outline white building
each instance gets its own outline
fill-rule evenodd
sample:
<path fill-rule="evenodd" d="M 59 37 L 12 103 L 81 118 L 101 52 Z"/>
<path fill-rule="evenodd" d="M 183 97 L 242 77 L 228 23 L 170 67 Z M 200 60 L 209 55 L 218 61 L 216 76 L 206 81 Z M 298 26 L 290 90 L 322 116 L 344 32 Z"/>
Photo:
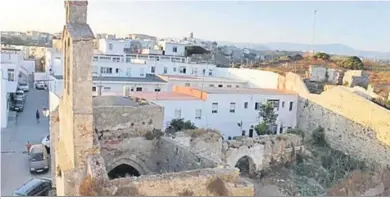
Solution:
<path fill-rule="evenodd" d="M 1 81 L 0 90 L 0 128 L 4 128 L 7 127 L 8 122 L 9 104 L 9 94 L 6 86 L 8 85 L 7 76 L 6 72 L 1 69 L 0 72 L 1 76 L 0 83 Z"/>
<path fill-rule="evenodd" d="M 23 71 L 24 74 L 26 72 L 20 68 L 24 65 L 23 54 L 19 49 L 11 49 L 1 48 L 1 76 L 0 105 L 1 107 L 0 112 L 1 121 L 0 119 L 1 124 L 1 128 L 7 127 L 8 119 L 8 115 L 10 106 L 9 106 L 12 94 L 16 92 L 19 81 L 26 81 L 25 76 L 18 75 Z"/>
<path fill-rule="evenodd" d="M 160 50 L 163 50 L 163 54 L 165 55 L 172 56 L 185 56 L 185 50 L 186 44 L 179 43 L 177 42 L 164 41 L 160 41 L 159 40 L 158 45 L 160 48 Z"/>
<path fill-rule="evenodd" d="M 297 93 L 285 92 L 274 89 L 244 88 L 194 88 L 178 86 L 173 89 L 173 92 L 165 92 L 157 93 L 145 92 L 131 93 L 131 97 L 136 97 L 150 101 L 160 105 L 164 107 L 164 128 L 166 128 L 172 120 L 181 118 L 192 121 L 198 128 L 210 128 L 219 130 L 223 134 L 225 138 L 244 135 L 257 136 L 254 127 L 259 124 L 262 120 L 259 115 L 260 105 L 267 102 L 274 104 L 275 110 L 278 116 L 274 130 L 275 133 L 282 133 L 290 128 L 294 128 L 296 124 L 297 103 L 298 97 Z"/>
<path fill-rule="evenodd" d="M 159 75 L 159 78 L 160 77 L 168 82 L 168 90 L 170 91 L 172 90 L 174 86 L 184 86 L 189 87 L 208 88 L 248 88 L 248 82 L 244 80 L 227 78 L 226 77 L 204 76 L 199 76 L 179 75 Z"/>

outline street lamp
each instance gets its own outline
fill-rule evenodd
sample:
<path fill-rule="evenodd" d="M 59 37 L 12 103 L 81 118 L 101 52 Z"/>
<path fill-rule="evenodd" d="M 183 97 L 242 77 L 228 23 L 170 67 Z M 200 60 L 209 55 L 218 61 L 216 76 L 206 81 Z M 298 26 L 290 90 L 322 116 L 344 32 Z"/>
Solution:
<path fill-rule="evenodd" d="M 315 51 L 314 49 L 315 37 L 315 33 L 316 19 L 317 10 L 314 10 L 313 23 L 312 38 L 312 52 L 314 56 Z"/>

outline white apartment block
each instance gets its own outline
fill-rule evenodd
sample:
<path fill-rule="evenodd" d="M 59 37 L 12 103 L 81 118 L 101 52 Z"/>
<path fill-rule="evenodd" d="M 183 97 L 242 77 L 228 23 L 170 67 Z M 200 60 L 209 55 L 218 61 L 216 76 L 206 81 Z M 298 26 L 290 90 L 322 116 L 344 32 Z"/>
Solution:
<path fill-rule="evenodd" d="M 245 135 L 253 137 L 257 137 L 254 127 L 259 124 L 262 120 L 259 114 L 260 105 L 267 102 L 272 103 L 278 116 L 275 127 L 273 128 L 274 134 L 286 132 L 290 128 L 294 128 L 296 124 L 296 117 L 298 94 L 290 92 L 284 92 L 274 89 L 246 88 L 195 88 L 176 86 L 172 92 L 163 92 L 159 93 L 145 92 L 141 92 L 131 93 L 130 96 L 147 100 L 160 105 L 164 107 L 164 128 L 168 127 L 171 120 L 181 118 L 192 121 L 198 128 L 210 128 L 219 130 L 225 138 Z"/>
<path fill-rule="evenodd" d="M 27 81 L 26 75 L 28 75 L 28 71 L 23 68 L 25 63 L 23 57 L 23 53 L 19 49 L 9 48 L 2 48 L 1 51 L 1 82 L 0 95 L 1 107 L 0 112 L 1 121 L 0 119 L 1 124 L 1 128 L 7 127 L 8 119 L 8 115 L 10 106 L 11 95 L 16 92 L 19 81 Z"/>

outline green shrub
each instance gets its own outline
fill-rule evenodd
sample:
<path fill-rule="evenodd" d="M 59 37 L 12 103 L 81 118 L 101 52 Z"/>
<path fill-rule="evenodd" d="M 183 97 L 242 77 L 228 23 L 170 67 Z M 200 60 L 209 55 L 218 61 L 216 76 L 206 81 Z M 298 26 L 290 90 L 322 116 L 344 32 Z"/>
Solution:
<path fill-rule="evenodd" d="M 326 147 L 324 146 L 328 146 L 327 141 L 326 143 L 324 128 L 320 126 L 318 127 L 313 131 L 312 135 L 313 143 L 316 145 Z"/>

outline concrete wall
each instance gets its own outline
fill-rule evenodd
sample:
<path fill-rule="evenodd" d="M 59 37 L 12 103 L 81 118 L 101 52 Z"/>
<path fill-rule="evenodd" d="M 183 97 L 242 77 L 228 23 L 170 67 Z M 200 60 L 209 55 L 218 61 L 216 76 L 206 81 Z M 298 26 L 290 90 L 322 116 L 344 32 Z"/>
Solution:
<path fill-rule="evenodd" d="M 60 98 L 57 94 L 53 92 L 49 92 L 49 111 L 52 112 L 57 108 L 59 104 Z"/>
<path fill-rule="evenodd" d="M 1 82 L 0 89 L 0 128 L 4 128 L 7 127 L 8 121 L 8 111 L 9 113 L 8 104 L 8 93 L 6 88 L 6 84 L 9 82 L 2 78 L 4 77 L 3 73 L 5 73 L 2 69 L 0 72 L 0 84 Z"/>
<path fill-rule="evenodd" d="M 35 72 L 34 75 L 34 81 L 45 81 L 49 80 L 49 75 L 47 73 L 43 72 Z M 47 83 L 46 81 L 45 83 Z"/>
<path fill-rule="evenodd" d="M 279 75 L 276 73 L 268 71 L 257 70 L 251 69 L 247 69 L 227 68 L 216 68 L 215 71 L 215 75 L 219 77 L 226 77 L 236 79 L 244 80 L 249 82 L 249 87 L 265 88 L 269 88 L 276 89 L 278 85 L 278 81 Z"/>

